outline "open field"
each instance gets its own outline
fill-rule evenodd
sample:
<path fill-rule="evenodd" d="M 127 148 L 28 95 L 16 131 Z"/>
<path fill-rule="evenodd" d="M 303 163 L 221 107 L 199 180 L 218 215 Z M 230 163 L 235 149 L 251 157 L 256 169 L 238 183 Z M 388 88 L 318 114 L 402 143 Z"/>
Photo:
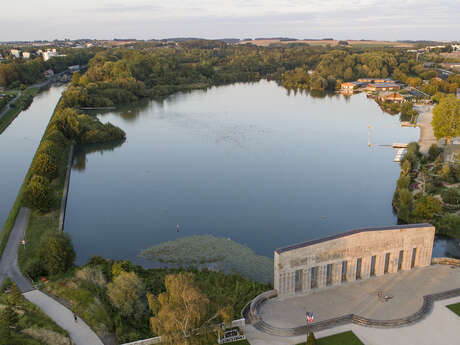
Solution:
<path fill-rule="evenodd" d="M 318 45 L 324 46 L 329 45 L 334 46 L 338 45 L 339 40 L 306 40 L 286 41 L 282 41 L 275 39 L 271 40 L 270 39 L 266 40 L 258 40 L 239 42 L 242 44 L 251 43 L 258 46 L 268 46 L 271 44 L 279 44 L 306 43 L 313 46 Z M 371 41 L 351 40 L 347 40 L 348 44 L 352 46 L 366 46 L 370 47 L 381 46 L 400 47 L 404 47 L 409 48 L 415 46 L 410 43 L 401 42 L 383 41 L 377 41 L 369 40 Z"/>

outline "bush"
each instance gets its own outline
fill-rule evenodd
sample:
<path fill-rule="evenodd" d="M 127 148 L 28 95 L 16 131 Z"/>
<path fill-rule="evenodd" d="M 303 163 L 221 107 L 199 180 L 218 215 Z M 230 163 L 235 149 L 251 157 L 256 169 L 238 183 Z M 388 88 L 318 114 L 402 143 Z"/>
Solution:
<path fill-rule="evenodd" d="M 400 176 L 400 177 L 397 182 L 397 188 L 400 189 L 407 189 L 409 185 L 410 181 L 410 177 L 408 176 Z"/>
<path fill-rule="evenodd" d="M 439 222 L 437 222 L 436 227 L 437 232 L 441 234 L 450 236 L 460 238 L 460 216 L 452 214 L 447 214 L 441 218 Z"/>
<path fill-rule="evenodd" d="M 428 157 L 429 161 L 435 161 L 436 159 L 442 151 L 437 145 L 438 144 L 432 144 L 429 149 L 428 153 Z"/>
<path fill-rule="evenodd" d="M 118 309 L 122 316 L 139 318 L 143 316 L 147 310 L 146 307 L 145 288 L 141 279 L 133 272 L 121 272 L 118 276 L 114 278 L 113 282 L 108 284 L 108 295 L 113 306 Z"/>
<path fill-rule="evenodd" d="M 426 221 L 431 222 L 437 216 L 441 216 L 443 211 L 441 202 L 437 199 L 433 197 L 428 195 L 429 196 L 424 196 L 417 199 L 414 205 L 413 215 L 415 222 L 421 222 Z"/>
<path fill-rule="evenodd" d="M 51 233 L 41 239 L 38 254 L 41 265 L 48 274 L 54 274 L 63 273 L 73 266 L 75 258 L 75 254 L 70 237 L 64 233 Z"/>
<path fill-rule="evenodd" d="M 43 276 L 47 274 L 47 273 L 43 267 L 39 259 L 38 258 L 33 260 L 28 263 L 24 270 L 27 275 L 34 280 L 36 280 Z"/>
<path fill-rule="evenodd" d="M 441 192 L 441 196 L 442 198 L 445 203 L 457 205 L 460 204 L 460 191 L 457 189 L 453 188 L 449 188 L 447 189 L 446 189 Z"/>
<path fill-rule="evenodd" d="M 45 139 L 40 145 L 39 149 L 37 150 L 37 154 L 45 154 L 51 157 L 55 163 L 61 161 L 65 160 L 65 152 L 64 147 L 51 141 L 52 140 Z"/>
<path fill-rule="evenodd" d="M 313 332 L 309 332 L 307 339 L 306 345 L 315 345 L 317 344 L 315 336 Z"/>
<path fill-rule="evenodd" d="M 31 168 L 32 173 L 38 175 L 45 177 L 51 180 L 55 179 L 58 175 L 58 171 L 55 159 L 47 153 L 42 152 L 37 154 L 34 159 Z"/>
<path fill-rule="evenodd" d="M 62 147 L 68 145 L 68 139 L 65 137 L 63 133 L 56 128 L 52 129 L 51 129 L 45 134 L 44 139 L 52 142 L 56 144 L 60 147 Z"/>
<path fill-rule="evenodd" d="M 22 201 L 23 205 L 32 209 L 39 210 L 43 212 L 49 211 L 52 207 L 54 200 L 51 187 L 49 182 L 47 178 L 38 175 L 34 175 L 28 184 L 24 192 Z"/>

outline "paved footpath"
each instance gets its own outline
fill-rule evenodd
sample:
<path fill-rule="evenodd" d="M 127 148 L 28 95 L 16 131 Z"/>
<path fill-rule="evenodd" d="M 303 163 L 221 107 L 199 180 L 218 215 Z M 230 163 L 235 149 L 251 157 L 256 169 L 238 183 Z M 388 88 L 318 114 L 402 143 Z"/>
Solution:
<path fill-rule="evenodd" d="M 30 214 L 30 210 L 26 208 L 21 208 L 19 212 L 12 230 L 6 247 L 0 262 L 0 284 L 7 276 L 15 282 L 25 297 L 31 302 L 35 304 L 46 314 L 60 326 L 68 332 L 72 340 L 78 345 L 104 345 L 98 337 L 85 322 L 78 317 L 78 322 L 75 322 L 73 312 L 55 300 L 40 291 L 33 288 L 31 284 L 22 274 L 18 266 L 18 257 L 17 253 L 19 244 L 24 235 Z"/>

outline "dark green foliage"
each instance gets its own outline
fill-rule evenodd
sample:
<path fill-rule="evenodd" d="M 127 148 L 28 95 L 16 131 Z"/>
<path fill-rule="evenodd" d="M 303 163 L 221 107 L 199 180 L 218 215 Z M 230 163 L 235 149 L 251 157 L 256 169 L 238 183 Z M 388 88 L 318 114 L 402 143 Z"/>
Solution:
<path fill-rule="evenodd" d="M 446 214 L 437 222 L 436 223 L 436 229 L 439 234 L 460 238 L 460 217 L 459 215 L 451 214 Z"/>
<path fill-rule="evenodd" d="M 401 175 L 397 182 L 397 187 L 399 190 L 403 189 L 407 189 L 409 186 L 410 180 L 410 176 L 405 175 Z"/>
<path fill-rule="evenodd" d="M 433 161 L 439 156 L 442 151 L 437 145 L 438 144 L 432 144 L 429 149 L 428 154 L 429 161 Z"/>
<path fill-rule="evenodd" d="M 454 188 L 449 188 L 447 189 L 446 189 L 441 192 L 441 196 L 443 200 L 445 203 L 457 205 L 460 204 L 460 192 L 458 189 Z"/>
<path fill-rule="evenodd" d="M 6 328 L 6 333 L 7 335 L 11 335 L 15 330 L 18 324 L 19 319 L 18 315 L 15 310 L 10 306 L 8 305 L 0 311 L 0 328 Z"/>
<path fill-rule="evenodd" d="M 75 255 L 70 237 L 64 233 L 51 233 L 41 239 L 38 254 L 41 266 L 49 274 L 54 274 L 63 273 L 73 266 Z"/>
<path fill-rule="evenodd" d="M 423 196 L 417 199 L 414 204 L 414 208 L 412 214 L 414 218 L 414 222 L 432 222 L 436 216 L 441 216 L 443 212 L 442 205 L 440 201 L 432 196 Z"/>
<path fill-rule="evenodd" d="M 25 190 L 23 195 L 22 200 L 23 205 L 32 209 L 39 210 L 43 212 L 48 211 L 51 209 L 54 202 L 54 199 L 51 187 L 48 179 L 44 177 L 38 175 L 34 175 L 28 184 Z"/>

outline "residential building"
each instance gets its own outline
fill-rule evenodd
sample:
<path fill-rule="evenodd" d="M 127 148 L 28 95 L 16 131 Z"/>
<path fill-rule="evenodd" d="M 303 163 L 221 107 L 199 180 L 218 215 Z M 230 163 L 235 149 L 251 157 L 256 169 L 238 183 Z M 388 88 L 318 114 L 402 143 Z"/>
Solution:
<path fill-rule="evenodd" d="M 17 58 L 20 58 L 21 56 L 21 50 L 17 49 L 11 49 L 10 51 L 11 55 L 12 55 Z"/>
<path fill-rule="evenodd" d="M 30 59 L 31 55 L 31 53 L 29 52 L 23 52 L 22 55 L 23 58 L 26 59 Z"/>
<path fill-rule="evenodd" d="M 383 92 L 379 94 L 379 100 L 383 102 L 388 102 L 401 104 L 401 103 L 405 102 L 405 98 L 400 94 L 396 92 Z"/>
<path fill-rule="evenodd" d="M 48 60 L 53 57 L 58 57 L 59 55 L 55 48 L 54 50 L 48 50 L 42 53 L 44 62 L 45 61 L 49 61 Z"/>
<path fill-rule="evenodd" d="M 343 90 L 350 91 L 356 88 L 357 87 L 356 83 L 352 82 L 343 82 L 341 85 L 341 89 Z"/>

